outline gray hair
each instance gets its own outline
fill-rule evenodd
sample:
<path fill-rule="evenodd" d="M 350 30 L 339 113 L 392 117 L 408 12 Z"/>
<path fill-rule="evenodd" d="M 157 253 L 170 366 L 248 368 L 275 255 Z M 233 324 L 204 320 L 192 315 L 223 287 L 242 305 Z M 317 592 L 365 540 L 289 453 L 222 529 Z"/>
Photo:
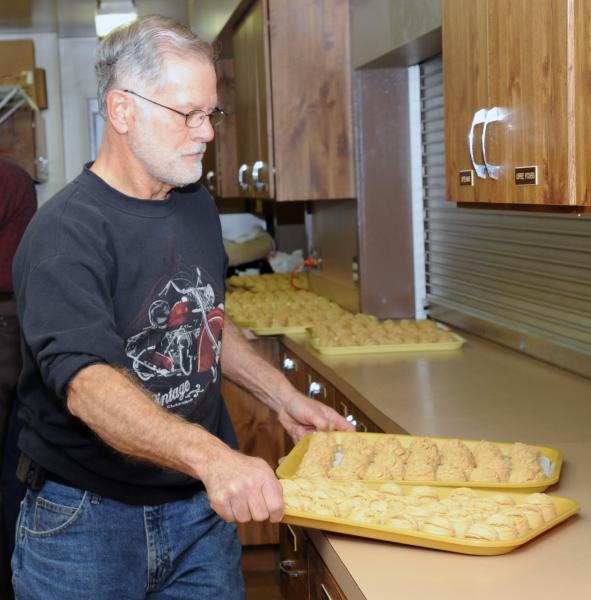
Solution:
<path fill-rule="evenodd" d="M 156 84 L 167 52 L 182 55 L 190 54 L 214 64 L 214 52 L 212 46 L 202 40 L 187 27 L 171 19 L 161 16 L 145 16 L 129 25 L 117 29 L 104 38 L 98 46 L 95 55 L 95 71 L 97 79 L 97 90 L 99 109 L 102 115 L 106 118 L 106 96 L 111 89 L 124 85 L 124 81 L 140 82 L 150 85 Z"/>

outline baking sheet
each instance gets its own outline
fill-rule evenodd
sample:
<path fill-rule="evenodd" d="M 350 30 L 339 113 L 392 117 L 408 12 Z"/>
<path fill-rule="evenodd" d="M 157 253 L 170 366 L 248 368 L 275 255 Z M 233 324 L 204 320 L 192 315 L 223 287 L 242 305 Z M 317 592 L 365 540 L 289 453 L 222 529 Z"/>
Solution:
<path fill-rule="evenodd" d="M 541 455 L 540 464 L 548 478 L 544 480 L 520 483 L 510 483 L 502 482 L 496 483 L 463 481 L 453 482 L 433 480 L 393 480 L 397 483 L 404 484 L 426 485 L 441 487 L 466 487 L 509 491 L 542 492 L 559 480 L 563 459 L 563 454 L 560 450 L 549 447 L 529 444 L 538 449 Z M 296 477 L 297 470 L 303 457 L 307 450 L 312 434 L 308 434 L 301 439 L 284 459 L 276 470 L 276 474 L 280 478 L 292 479 Z M 332 435 L 339 441 L 345 436 L 360 436 L 369 437 L 381 436 L 396 437 L 403 447 L 408 447 L 413 440 L 420 437 L 426 437 L 439 445 L 450 438 L 405 435 L 397 434 L 362 433 L 333 432 Z M 508 455 L 513 444 L 506 442 L 497 442 L 493 440 L 488 440 L 498 445 L 504 454 Z M 472 450 L 480 442 L 475 440 L 460 440 Z M 386 480 L 373 480 L 373 483 L 384 483 Z"/>
<path fill-rule="evenodd" d="M 289 326 L 277 327 L 259 327 L 254 324 L 250 324 L 250 328 L 253 334 L 260 336 L 272 336 L 277 335 L 290 334 L 305 333 L 308 327 L 304 325 Z"/>
<path fill-rule="evenodd" d="M 371 345 L 361 346 L 336 346 L 332 347 L 324 346 L 320 346 L 317 338 L 311 338 L 309 341 L 310 346 L 316 351 L 321 354 L 330 355 L 373 354 L 399 352 L 433 351 L 452 350 L 456 350 L 460 348 L 465 344 L 466 340 L 453 332 L 454 341 L 428 343 Z"/>
<path fill-rule="evenodd" d="M 555 496 L 550 496 L 554 503 L 558 515 L 553 519 L 517 538 L 511 540 L 491 541 L 483 541 L 445 536 L 440 536 L 417 531 L 411 531 L 363 523 L 357 523 L 353 521 L 336 517 L 315 516 L 314 514 L 286 509 L 284 517 L 282 522 L 315 529 L 379 540 L 466 554 L 487 556 L 505 554 L 513 550 L 546 532 L 576 513 L 580 510 L 580 505 L 576 500 Z M 439 488 L 439 492 L 441 499 L 450 494 L 454 488 Z M 529 494 L 509 493 L 518 503 Z M 479 490 L 477 494 L 484 497 L 494 492 Z M 367 484 L 376 489 L 375 485 Z"/>

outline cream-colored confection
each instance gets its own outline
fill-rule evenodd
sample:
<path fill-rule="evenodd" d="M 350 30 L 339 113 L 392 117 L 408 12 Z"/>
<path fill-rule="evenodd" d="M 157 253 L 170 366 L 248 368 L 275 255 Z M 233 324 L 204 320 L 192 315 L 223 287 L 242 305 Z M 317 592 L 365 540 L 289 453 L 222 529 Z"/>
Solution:
<path fill-rule="evenodd" d="M 297 496 L 284 496 L 284 503 L 287 508 L 294 510 L 301 511 L 305 510 L 307 505 L 305 500 Z"/>
<path fill-rule="evenodd" d="M 449 497 L 451 500 L 455 500 L 463 502 L 466 501 L 470 501 L 477 497 L 477 493 L 473 489 L 466 487 L 459 487 L 450 493 Z"/>
<path fill-rule="evenodd" d="M 424 463 L 411 463 L 407 465 L 404 475 L 404 480 L 409 481 L 435 481 L 435 469 L 431 465 Z"/>
<path fill-rule="evenodd" d="M 297 494 L 300 488 L 296 482 L 292 480 L 288 479 L 283 479 L 279 483 L 282 485 L 284 496 Z"/>
<path fill-rule="evenodd" d="M 457 482 L 463 482 L 467 480 L 466 471 L 464 468 L 457 466 L 442 464 L 437 467 L 436 472 L 436 478 L 438 481 Z"/>
<path fill-rule="evenodd" d="M 400 514 L 394 514 L 388 517 L 387 517 L 382 520 L 382 524 L 387 527 L 408 530 L 418 530 L 419 526 L 415 519 L 413 519 L 410 515 Z"/>
<path fill-rule="evenodd" d="M 467 530 L 465 534 L 465 538 L 468 539 L 484 541 L 497 541 L 499 537 L 497 532 L 492 526 L 480 523 L 473 523 Z"/>
<path fill-rule="evenodd" d="M 486 524 L 491 526 L 496 530 L 500 540 L 509 540 L 517 538 L 519 534 L 517 528 L 510 517 L 501 514 L 491 515 L 486 521 Z"/>
<path fill-rule="evenodd" d="M 427 498 L 436 500 L 440 499 L 437 490 L 430 486 L 415 486 L 410 489 L 409 496 L 417 498 Z"/>
<path fill-rule="evenodd" d="M 405 514 L 409 515 L 415 519 L 420 525 L 430 517 L 433 516 L 433 512 L 427 507 L 423 506 L 407 506 L 405 510 Z"/>
<path fill-rule="evenodd" d="M 525 498 L 525 503 L 534 505 L 540 507 L 544 521 L 549 521 L 556 517 L 557 513 L 554 503 L 550 497 L 543 493 L 535 493 L 530 495 Z"/>
<path fill-rule="evenodd" d="M 455 511 L 449 511 L 446 515 L 455 532 L 455 536 L 459 538 L 464 538 L 467 530 L 475 522 L 470 512 L 463 510 L 457 510 Z"/>
<path fill-rule="evenodd" d="M 495 469 L 484 466 L 480 466 L 482 467 L 477 467 L 472 470 L 469 477 L 469 481 L 474 482 L 478 482 L 497 483 L 501 481 L 499 475 Z"/>
<path fill-rule="evenodd" d="M 437 446 L 430 438 L 419 437 L 412 440 L 408 448 L 411 455 L 418 453 L 421 454 L 425 454 L 428 458 L 430 464 L 438 464 L 439 460 L 439 454 Z"/>
<path fill-rule="evenodd" d="M 359 507 L 354 509 L 349 513 L 348 518 L 354 521 L 361 522 L 370 523 L 374 521 L 374 514 L 367 508 Z"/>
<path fill-rule="evenodd" d="M 401 496 L 405 494 L 401 486 L 393 483 L 388 483 L 380 486 L 379 490 L 383 493 L 395 496 Z"/>
<path fill-rule="evenodd" d="M 479 465 L 479 468 L 485 468 L 494 470 L 496 472 L 500 482 L 508 482 L 511 470 L 511 469 L 508 463 L 504 458 L 500 458 L 496 457 L 489 460 L 487 460 Z"/>
<path fill-rule="evenodd" d="M 375 462 L 368 465 L 362 477 L 366 480 L 379 480 L 390 479 L 390 471 L 387 465 L 383 465 Z"/>
<path fill-rule="evenodd" d="M 497 493 L 487 497 L 488 501 L 493 503 L 499 506 L 499 508 L 503 508 L 513 506 L 515 505 L 515 501 L 511 495 L 503 493 Z"/>
<path fill-rule="evenodd" d="M 516 461 L 523 462 L 537 462 L 540 454 L 539 450 L 536 447 L 521 443 L 522 442 L 517 442 L 512 445 L 509 453 L 512 463 Z"/>
<path fill-rule="evenodd" d="M 495 444 L 491 442 L 483 440 L 477 444 L 473 451 L 473 454 L 477 467 L 495 458 L 503 458 L 503 454 L 500 448 Z"/>
<path fill-rule="evenodd" d="M 514 467 L 510 475 L 509 480 L 510 483 L 523 483 L 533 481 L 540 481 L 547 478 L 539 465 L 537 464 L 530 463 L 530 465 L 520 466 Z"/>
<path fill-rule="evenodd" d="M 529 525 L 531 529 L 535 529 L 539 527 L 544 524 L 544 520 L 541 508 L 539 506 L 532 504 L 523 503 L 516 505 L 515 509 L 521 512 L 527 519 Z"/>
<path fill-rule="evenodd" d="M 445 465 L 460 467 L 464 469 L 468 469 L 475 466 L 474 456 L 468 447 L 460 440 L 455 439 L 453 440 L 447 440 L 443 443 L 441 448 L 442 462 Z"/>
<path fill-rule="evenodd" d="M 455 532 L 454 528 L 448 519 L 442 516 L 431 516 L 420 525 L 420 530 L 425 533 L 435 535 L 454 537 L 455 536 Z"/>
<path fill-rule="evenodd" d="M 504 509 L 499 513 L 511 519 L 513 524 L 516 528 L 519 536 L 521 536 L 528 532 L 530 529 L 529 523 L 525 515 L 520 511 L 514 507 Z"/>

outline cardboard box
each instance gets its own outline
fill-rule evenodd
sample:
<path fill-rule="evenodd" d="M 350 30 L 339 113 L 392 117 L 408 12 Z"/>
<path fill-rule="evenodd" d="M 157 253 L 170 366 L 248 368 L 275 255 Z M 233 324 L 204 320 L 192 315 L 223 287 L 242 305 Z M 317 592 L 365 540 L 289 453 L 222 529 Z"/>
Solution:
<path fill-rule="evenodd" d="M 0 85 L 20 85 L 39 106 L 39 101 L 47 107 L 47 103 L 45 89 L 37 91 L 37 86 L 35 68 L 35 56 L 33 40 L 27 39 L 21 40 L 8 40 L 0 41 Z"/>

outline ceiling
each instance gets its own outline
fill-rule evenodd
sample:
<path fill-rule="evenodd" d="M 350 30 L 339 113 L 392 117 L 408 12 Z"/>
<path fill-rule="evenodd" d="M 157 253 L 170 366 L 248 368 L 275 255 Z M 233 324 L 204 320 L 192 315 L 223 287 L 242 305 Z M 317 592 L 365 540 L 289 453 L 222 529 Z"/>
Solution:
<path fill-rule="evenodd" d="M 95 0 L 17 0 L 0 0 L 0 33 L 15 33 L 52 32 L 57 33 L 59 37 L 87 37 L 95 35 L 94 24 L 94 15 L 97 4 Z M 189 25 L 188 8 L 188 0 L 135 0 L 139 15 L 158 14 L 164 15 Z"/>

